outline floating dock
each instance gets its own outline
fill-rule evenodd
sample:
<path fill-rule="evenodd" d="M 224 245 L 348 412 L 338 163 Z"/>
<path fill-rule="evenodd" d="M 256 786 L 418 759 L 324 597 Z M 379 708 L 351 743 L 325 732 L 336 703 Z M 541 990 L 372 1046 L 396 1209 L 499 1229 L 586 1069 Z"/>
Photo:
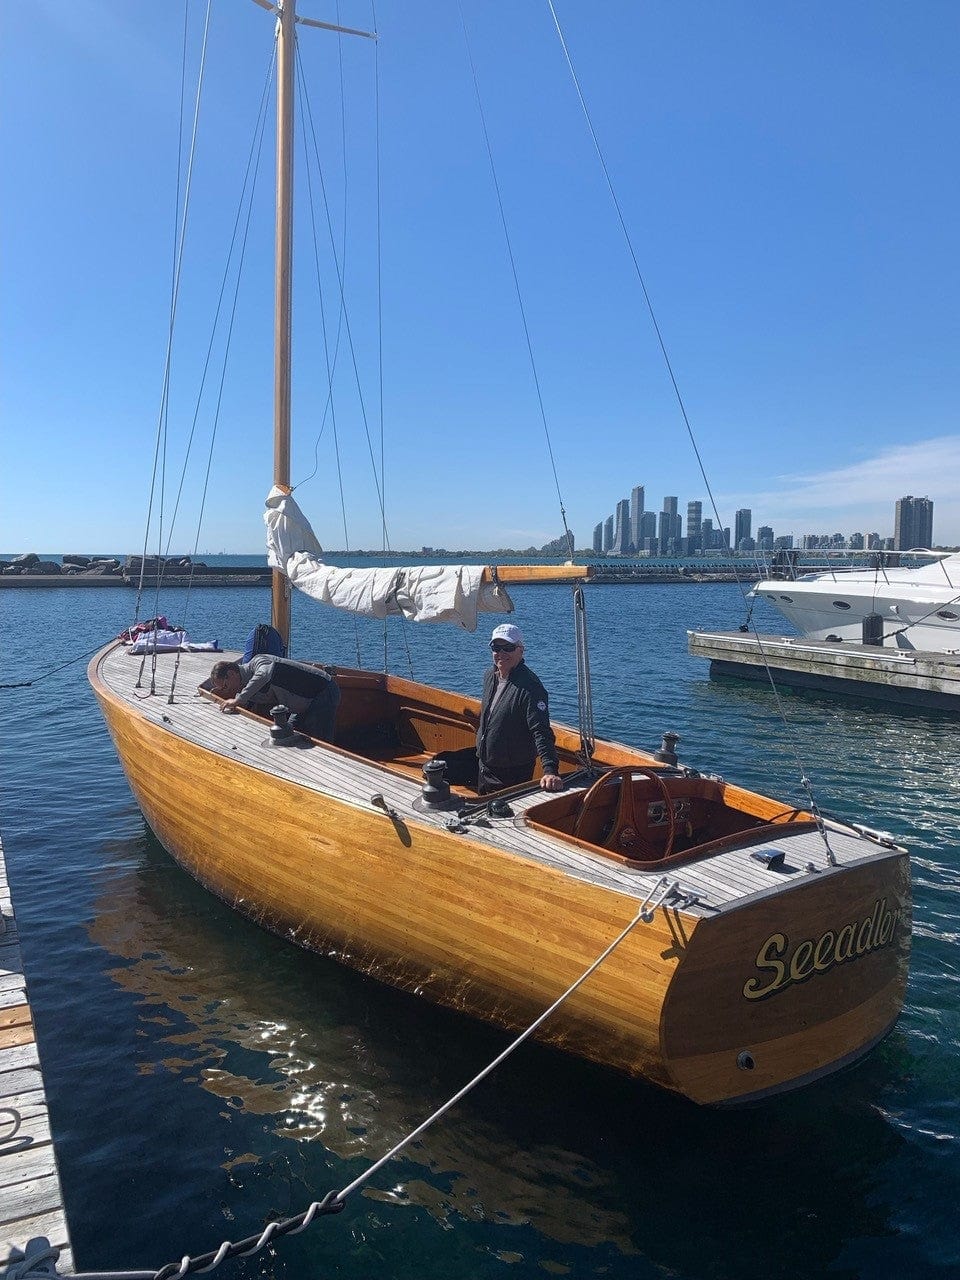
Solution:
<path fill-rule="evenodd" d="M 0 1275 L 5 1275 L 10 1264 L 22 1258 L 28 1243 L 43 1237 L 59 1254 L 57 1270 L 60 1275 L 73 1274 L 73 1259 L 51 1133 L 42 1076 L 4 858 L 0 842 L 0 906 L 3 920 L 0 935 L 0 1222 L 3 1231 L 0 1246 Z"/>
<path fill-rule="evenodd" d="M 688 631 L 688 651 L 694 656 L 709 659 L 711 677 L 729 677 L 768 682 L 768 667 L 780 687 L 835 693 L 879 701 L 889 705 L 923 709 L 960 711 L 960 655 L 914 650 L 902 650 L 844 642 L 815 641 L 807 638 L 734 632 L 710 632 Z"/>

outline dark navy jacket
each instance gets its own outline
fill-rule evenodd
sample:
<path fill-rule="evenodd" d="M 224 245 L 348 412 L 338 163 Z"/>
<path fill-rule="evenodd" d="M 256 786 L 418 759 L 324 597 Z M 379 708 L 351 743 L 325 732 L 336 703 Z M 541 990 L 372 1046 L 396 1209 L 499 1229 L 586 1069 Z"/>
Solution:
<path fill-rule="evenodd" d="M 538 755 L 545 773 L 559 773 L 559 768 L 554 736 L 549 719 L 548 695 L 540 680 L 522 660 L 508 675 L 507 685 L 495 705 L 491 707 L 498 679 L 496 669 L 492 667 L 485 674 L 480 721 L 477 736 L 477 753 L 481 762 L 496 772 L 497 768 L 521 769 L 528 766 L 531 778 Z"/>
<path fill-rule="evenodd" d="M 335 689 L 333 679 L 325 672 L 313 666 L 267 654 L 253 656 L 251 661 L 239 664 L 245 682 L 236 698 L 238 704 L 268 715 L 271 708 L 278 703 L 284 703 L 294 712 L 305 710 L 312 700 L 326 691 L 339 702 L 339 691 Z"/>

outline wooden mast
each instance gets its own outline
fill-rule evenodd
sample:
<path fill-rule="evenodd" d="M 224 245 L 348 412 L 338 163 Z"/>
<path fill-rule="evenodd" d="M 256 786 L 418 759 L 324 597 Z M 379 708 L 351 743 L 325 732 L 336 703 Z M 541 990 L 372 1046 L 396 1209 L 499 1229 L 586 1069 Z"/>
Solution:
<path fill-rule="evenodd" d="M 274 486 L 290 492 L 292 249 L 293 135 L 294 66 L 295 52 L 295 0 L 285 0 L 279 7 L 277 99 L 275 289 L 274 426 Z M 290 639 L 291 587 L 285 574 L 274 567 L 272 574 L 272 624 L 280 633 L 287 647 Z"/>
<path fill-rule="evenodd" d="M 296 0 L 286 0 L 274 6 L 267 0 L 255 0 L 259 5 L 278 14 L 275 268 L 274 439 L 273 484 L 288 494 L 290 490 L 291 387 L 292 369 L 293 144 L 296 38 L 295 31 L 297 22 L 343 34 L 375 38 L 374 34 L 310 19 L 297 19 Z M 505 566 L 484 572 L 484 581 L 522 582 L 541 581 L 578 581 L 591 577 L 592 567 L 567 565 L 555 566 Z M 291 618 L 291 589 L 288 577 L 275 567 L 272 572 L 271 620 L 289 649 Z"/>

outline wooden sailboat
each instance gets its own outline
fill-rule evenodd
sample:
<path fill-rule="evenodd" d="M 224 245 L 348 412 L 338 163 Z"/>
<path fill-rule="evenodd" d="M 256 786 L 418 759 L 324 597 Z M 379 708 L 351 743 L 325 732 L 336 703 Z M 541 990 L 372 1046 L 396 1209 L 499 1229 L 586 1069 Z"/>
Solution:
<path fill-rule="evenodd" d="M 335 742 L 292 751 L 273 746 L 265 721 L 250 713 L 227 717 L 202 685 L 210 670 L 209 654 L 157 654 L 159 697 L 137 688 L 140 663 L 115 643 L 94 657 L 88 673 L 135 797 L 158 838 L 177 861 L 225 903 L 298 945 L 327 954 L 388 983 L 507 1028 L 524 1029 L 581 976 L 620 934 L 623 939 L 541 1028 L 540 1039 L 708 1104 L 757 1099 L 805 1084 L 861 1057 L 893 1027 L 903 1002 L 911 932 L 908 855 L 889 840 L 684 768 L 666 750 L 657 757 L 555 725 L 565 790 L 548 796 L 535 783 L 483 801 L 465 788 L 453 788 L 449 802 L 424 787 L 423 765 L 439 754 L 473 744 L 479 701 L 391 675 L 331 667 L 341 691 Z M 294 4 L 287 0 L 280 19 L 274 496 L 281 506 L 289 493 L 291 136 Z M 480 579 L 583 578 L 588 570 L 564 567 L 485 570 Z M 289 635 L 290 569 L 274 571 L 273 621 L 284 636 Z M 163 673 L 177 661 L 179 694 L 168 698 Z"/>

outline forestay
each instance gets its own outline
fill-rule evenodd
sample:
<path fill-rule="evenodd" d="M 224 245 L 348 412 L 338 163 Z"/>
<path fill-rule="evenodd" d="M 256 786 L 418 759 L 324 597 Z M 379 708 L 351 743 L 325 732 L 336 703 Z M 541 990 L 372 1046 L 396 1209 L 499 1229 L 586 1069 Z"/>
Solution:
<path fill-rule="evenodd" d="M 404 567 L 340 568 L 323 563 L 321 547 L 309 523 L 292 496 L 275 485 L 267 497 L 264 516 L 267 532 L 268 565 L 284 573 L 294 587 L 320 602 L 366 616 L 380 618 L 398 614 L 419 622 L 454 622 L 471 632 L 477 629 L 478 613 L 512 613 L 514 606 L 506 590 L 496 581 L 485 581 L 486 567 L 475 565 L 437 565 Z"/>

